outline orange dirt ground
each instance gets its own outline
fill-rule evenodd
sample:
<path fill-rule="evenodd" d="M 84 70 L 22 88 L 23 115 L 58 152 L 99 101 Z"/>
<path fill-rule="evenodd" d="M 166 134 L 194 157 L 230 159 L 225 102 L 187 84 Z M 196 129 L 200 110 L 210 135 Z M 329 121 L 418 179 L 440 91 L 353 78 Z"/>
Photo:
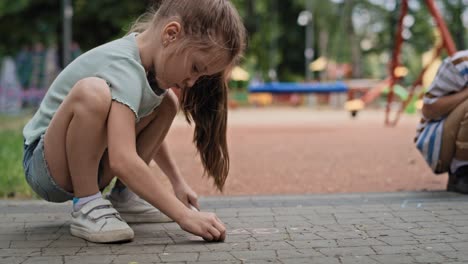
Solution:
<path fill-rule="evenodd" d="M 261 108 L 231 110 L 229 118 L 228 140 L 231 160 L 231 169 L 223 194 L 230 195 L 338 193 L 444 190 L 448 175 L 435 176 L 431 171 L 415 148 L 413 142 L 418 116 L 404 116 L 397 127 L 391 128 L 383 126 L 384 112 L 368 111 L 360 113 L 356 119 L 352 120 L 346 111 L 313 110 L 306 108 Z M 201 196 L 220 195 L 206 177 L 202 177 L 203 171 L 192 143 L 192 129 L 188 127 L 180 114 L 175 121 L 168 136 L 171 151 L 183 175 L 191 187 Z"/>

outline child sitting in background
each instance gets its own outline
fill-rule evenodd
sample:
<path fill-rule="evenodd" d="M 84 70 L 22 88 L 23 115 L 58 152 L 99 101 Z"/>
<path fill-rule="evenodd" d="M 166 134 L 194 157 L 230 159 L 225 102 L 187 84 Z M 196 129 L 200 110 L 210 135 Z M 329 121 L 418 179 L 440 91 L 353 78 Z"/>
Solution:
<path fill-rule="evenodd" d="M 468 50 L 463 50 L 444 60 L 438 70 L 437 75 L 424 96 L 422 112 L 423 116 L 418 127 L 418 132 L 415 141 L 418 148 L 431 168 L 436 174 L 449 172 L 449 178 L 446 190 L 468 194 L 468 82 Z"/>

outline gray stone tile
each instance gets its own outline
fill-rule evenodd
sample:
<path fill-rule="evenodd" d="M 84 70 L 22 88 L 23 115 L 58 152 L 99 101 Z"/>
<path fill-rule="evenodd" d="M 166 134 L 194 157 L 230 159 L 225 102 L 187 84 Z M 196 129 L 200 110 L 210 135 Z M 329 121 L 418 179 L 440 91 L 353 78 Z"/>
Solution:
<path fill-rule="evenodd" d="M 181 252 L 174 253 L 170 253 L 164 252 L 166 253 L 159 253 L 159 258 L 160 256 L 161 261 L 166 262 L 186 261 L 189 261 L 198 260 L 199 254 L 200 253 L 179 253 Z"/>
<path fill-rule="evenodd" d="M 85 263 L 90 264 L 109 264 L 118 256 L 112 255 L 101 255 L 99 256 L 65 256 L 64 259 L 64 263 L 67 264 L 81 264 Z"/>
<path fill-rule="evenodd" d="M 0 249 L 5 249 L 10 247 L 10 245 L 11 241 L 6 240 L 2 241 L 0 239 Z"/>
<path fill-rule="evenodd" d="M 0 249 L 0 257 L 11 257 L 16 256 L 14 257 L 27 256 L 39 256 L 41 252 L 41 249 L 39 248 L 21 248 L 19 249 Z"/>
<path fill-rule="evenodd" d="M 376 252 L 379 255 L 387 255 L 406 254 L 423 254 L 427 252 L 427 251 L 419 247 L 419 245 L 399 245 L 395 246 L 374 246 L 372 247 Z"/>
<path fill-rule="evenodd" d="M 386 254 L 382 255 L 370 255 L 369 257 L 383 264 L 411 264 L 415 263 L 415 259 L 411 256 L 409 256 L 402 254 L 391 254 L 389 255 Z"/>
<path fill-rule="evenodd" d="M 54 241 L 49 240 L 45 240 L 43 241 L 12 241 L 10 245 L 10 248 L 14 249 L 17 248 L 42 248 L 46 247 L 52 243 Z"/>
<path fill-rule="evenodd" d="M 110 247 L 113 254 L 121 255 L 142 254 L 154 254 L 163 252 L 165 245 L 142 246 L 121 244 L 123 245 L 118 245 L 112 246 Z"/>
<path fill-rule="evenodd" d="M 230 253 L 235 257 L 240 260 L 271 260 L 276 259 L 276 252 L 273 250 L 258 250 L 256 251 L 231 251 Z"/>
<path fill-rule="evenodd" d="M 249 242 L 250 244 L 250 250 L 273 250 L 290 249 L 294 249 L 294 247 L 286 242 L 282 241 L 272 241 L 268 242 Z"/>
<path fill-rule="evenodd" d="M 62 248 L 42 248 L 41 251 L 41 255 L 44 256 L 73 256 L 82 248 L 78 247 L 66 247 Z"/>
<path fill-rule="evenodd" d="M 204 263 L 208 261 L 219 261 L 224 263 L 226 261 L 237 261 L 235 257 L 228 252 L 219 252 L 213 251 L 211 252 L 202 252 L 200 253 L 198 261 Z"/>
<path fill-rule="evenodd" d="M 63 264 L 63 257 L 61 256 L 39 256 L 37 257 L 30 257 L 25 260 L 26 261 L 21 263 L 23 264 Z"/>
<path fill-rule="evenodd" d="M 377 261 L 367 256 L 343 256 L 345 257 L 340 257 L 341 263 L 344 264 L 380 264 Z"/>
<path fill-rule="evenodd" d="M 161 261 L 158 255 L 159 254 L 142 254 L 140 255 L 118 255 L 112 262 L 112 264 L 131 264 L 160 263 Z"/>
<path fill-rule="evenodd" d="M 318 256 L 323 256 L 323 254 L 313 249 L 309 248 L 307 249 L 297 249 L 277 250 L 277 254 L 279 259 L 296 258 L 302 258 Z"/>
<path fill-rule="evenodd" d="M 389 245 L 393 246 L 404 245 L 413 245 L 421 243 L 415 238 L 411 236 L 395 236 L 397 237 L 389 236 L 383 236 L 376 238 L 376 239 L 386 243 Z"/>
<path fill-rule="evenodd" d="M 346 247 L 326 248 L 322 248 L 316 249 L 320 252 L 327 256 L 333 256 L 337 257 L 344 256 L 362 256 L 371 255 L 375 254 L 374 250 L 370 247 L 358 246 L 360 247 Z"/>
<path fill-rule="evenodd" d="M 326 248 L 337 247 L 337 243 L 336 240 L 311 240 L 309 241 L 288 241 L 288 243 L 298 249 L 315 248 Z"/>
<path fill-rule="evenodd" d="M 0 201 L 0 263 L 127 263 L 244 263 L 344 263 L 449 263 L 456 264 L 468 262 L 468 197 L 444 192 L 417 192 L 415 193 L 314 195 L 239 197 L 201 197 L 201 203 L 206 210 L 216 211 L 228 228 L 228 235 L 225 243 L 208 243 L 182 230 L 176 223 L 158 224 L 140 224 L 132 225 L 136 235 L 133 242 L 120 244 L 96 244 L 71 236 L 69 232 L 69 211 L 71 204 L 58 205 L 34 201 L 19 202 L 15 201 Z"/>
<path fill-rule="evenodd" d="M 352 247 L 363 246 L 382 245 L 387 245 L 383 242 L 372 238 L 363 239 L 359 238 L 355 239 L 338 239 L 337 242 L 339 247 Z"/>
<path fill-rule="evenodd" d="M 0 264 L 19 264 L 25 261 L 27 257 L 20 257 L 14 256 L 16 257 L 10 257 L 0 256 Z"/>
<path fill-rule="evenodd" d="M 295 258 L 281 259 L 282 263 L 287 264 L 312 264 L 310 263 L 319 264 L 341 264 L 339 259 L 335 257 L 309 257 L 307 258 Z"/>

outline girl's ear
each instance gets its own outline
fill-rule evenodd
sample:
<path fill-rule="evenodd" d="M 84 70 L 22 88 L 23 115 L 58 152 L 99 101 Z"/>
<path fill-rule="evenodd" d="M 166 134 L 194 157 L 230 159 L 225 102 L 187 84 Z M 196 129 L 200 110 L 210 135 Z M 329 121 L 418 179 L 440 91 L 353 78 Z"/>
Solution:
<path fill-rule="evenodd" d="M 166 46 L 170 43 L 174 41 L 181 35 L 181 31 L 182 29 L 180 23 L 176 22 L 177 21 L 172 21 L 165 26 L 163 30 L 163 35 L 162 37 L 164 46 Z"/>

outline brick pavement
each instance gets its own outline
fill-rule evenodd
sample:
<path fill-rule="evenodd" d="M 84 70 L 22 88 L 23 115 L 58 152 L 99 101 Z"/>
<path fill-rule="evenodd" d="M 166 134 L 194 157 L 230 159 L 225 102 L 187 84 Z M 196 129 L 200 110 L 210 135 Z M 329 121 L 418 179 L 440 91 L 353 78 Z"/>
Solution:
<path fill-rule="evenodd" d="M 37 201 L 0 201 L 0 263 L 10 264 L 53 263 L 116 263 L 132 264 L 155 263 L 334 263 L 338 264 L 367 263 L 434 263 L 456 264 L 468 263 L 468 197 L 447 192 L 414 192 L 410 193 L 383 193 L 323 195 L 231 197 L 209 197 L 201 199 L 203 210 L 216 212 L 229 228 L 226 243 L 206 243 L 181 230 L 176 224 L 142 224 L 132 225 L 136 235 L 133 242 L 122 244 L 95 244 L 70 236 L 68 228 L 70 204 L 53 204 Z"/>

